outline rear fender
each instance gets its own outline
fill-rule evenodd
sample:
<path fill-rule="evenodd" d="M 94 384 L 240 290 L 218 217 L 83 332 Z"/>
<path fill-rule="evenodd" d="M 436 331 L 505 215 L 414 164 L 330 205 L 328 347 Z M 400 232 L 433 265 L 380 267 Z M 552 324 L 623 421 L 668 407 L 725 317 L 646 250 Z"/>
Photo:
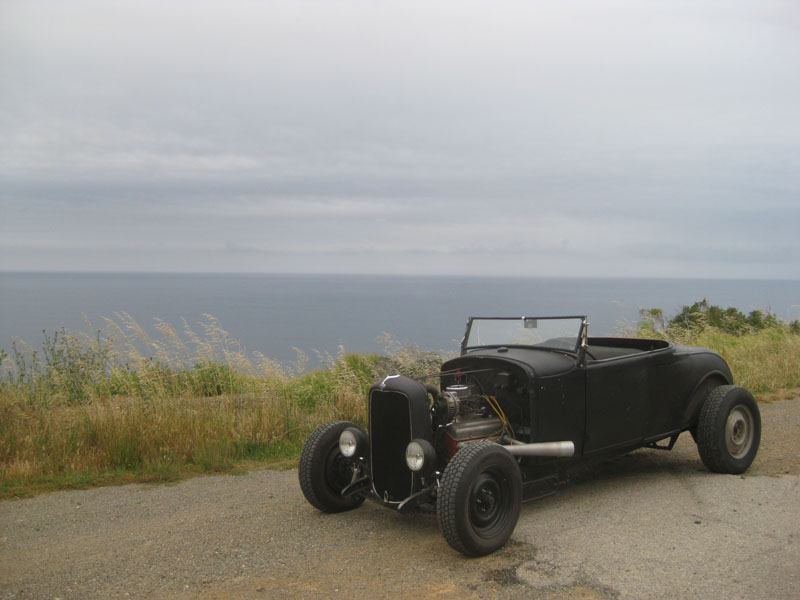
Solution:
<path fill-rule="evenodd" d="M 721 371 L 712 371 L 705 376 L 695 387 L 690 396 L 690 398 L 683 416 L 683 421 L 690 429 L 694 429 L 698 421 L 700 412 L 707 396 L 713 389 L 721 385 L 727 385 L 732 384 L 731 378 L 726 374 Z"/>

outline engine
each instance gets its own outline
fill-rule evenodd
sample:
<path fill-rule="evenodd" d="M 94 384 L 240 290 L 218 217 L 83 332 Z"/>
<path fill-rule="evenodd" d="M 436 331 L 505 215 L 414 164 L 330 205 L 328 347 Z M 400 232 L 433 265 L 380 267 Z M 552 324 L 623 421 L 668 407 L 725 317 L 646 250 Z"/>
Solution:
<path fill-rule="evenodd" d="M 448 460 L 455 454 L 459 443 L 481 439 L 494 438 L 498 439 L 505 433 L 504 423 L 490 404 L 491 400 L 481 394 L 476 385 L 450 385 L 442 393 L 436 409 L 446 426 L 443 441 Z"/>

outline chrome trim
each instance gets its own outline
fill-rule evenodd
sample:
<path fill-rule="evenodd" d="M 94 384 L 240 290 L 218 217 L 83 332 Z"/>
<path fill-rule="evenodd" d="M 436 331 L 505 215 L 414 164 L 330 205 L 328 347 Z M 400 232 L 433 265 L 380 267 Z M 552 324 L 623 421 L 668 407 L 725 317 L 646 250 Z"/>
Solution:
<path fill-rule="evenodd" d="M 382 381 L 379 386 L 381 390 L 384 390 L 386 386 L 386 382 L 391 379 L 398 378 L 400 377 L 399 373 L 394 375 L 389 375 L 385 377 Z"/>

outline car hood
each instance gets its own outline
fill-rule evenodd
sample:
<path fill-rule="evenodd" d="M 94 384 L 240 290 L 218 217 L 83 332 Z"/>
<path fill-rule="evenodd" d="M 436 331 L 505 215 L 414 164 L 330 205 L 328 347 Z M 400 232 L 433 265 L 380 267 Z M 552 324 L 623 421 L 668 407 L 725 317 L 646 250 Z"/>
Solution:
<path fill-rule="evenodd" d="M 500 348 L 489 348 L 472 350 L 467 354 L 448 361 L 442 365 L 442 370 L 446 371 L 458 368 L 463 364 L 478 360 L 498 360 L 511 362 L 523 365 L 534 372 L 535 376 L 546 377 L 564 373 L 575 367 L 577 360 L 576 355 L 549 350 L 514 347 L 502 347 Z"/>

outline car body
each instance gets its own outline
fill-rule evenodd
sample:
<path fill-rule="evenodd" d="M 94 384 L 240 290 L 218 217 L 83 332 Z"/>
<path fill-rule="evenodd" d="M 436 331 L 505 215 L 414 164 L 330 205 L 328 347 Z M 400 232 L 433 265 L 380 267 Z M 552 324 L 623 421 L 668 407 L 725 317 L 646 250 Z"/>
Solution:
<path fill-rule="evenodd" d="M 758 406 L 749 391 L 733 385 L 732 373 L 722 357 L 709 349 L 677 345 L 664 340 L 615 337 L 589 337 L 586 316 L 557 317 L 469 317 L 459 356 L 443 363 L 436 386 L 397 374 L 386 376 L 370 388 L 368 433 L 349 422 L 334 421 L 317 427 L 304 446 L 299 467 L 301 490 L 312 505 L 328 513 L 354 508 L 368 498 L 402 512 L 417 507 L 435 507 L 442 532 L 450 545 L 466 555 L 485 555 L 503 546 L 513 531 L 523 502 L 550 493 L 575 466 L 645 447 L 670 450 L 681 432 L 691 431 L 703 462 L 712 472 L 741 473 L 751 465 L 759 446 L 761 427 Z"/>

